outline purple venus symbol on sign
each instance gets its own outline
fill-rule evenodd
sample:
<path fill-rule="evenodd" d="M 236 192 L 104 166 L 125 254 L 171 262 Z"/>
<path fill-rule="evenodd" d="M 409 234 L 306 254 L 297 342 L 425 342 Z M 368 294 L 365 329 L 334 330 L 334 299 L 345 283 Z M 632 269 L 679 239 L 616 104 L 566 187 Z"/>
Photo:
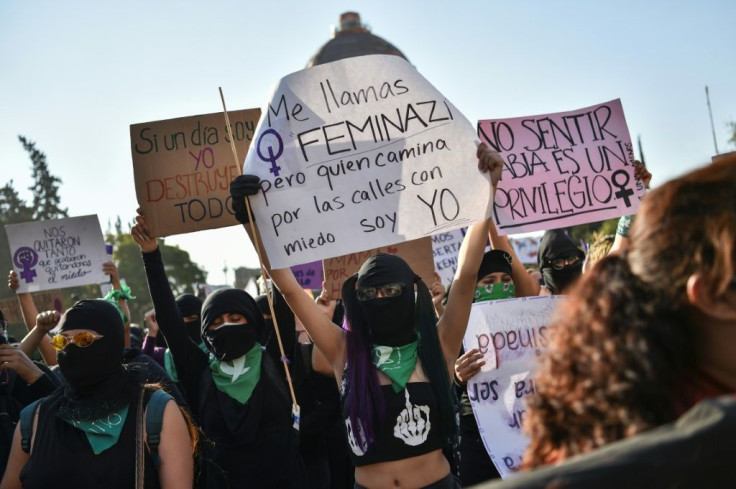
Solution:
<path fill-rule="evenodd" d="M 273 129 L 268 129 L 262 133 L 257 142 L 257 153 L 261 160 L 266 162 L 270 162 L 271 166 L 269 170 L 275 177 L 278 177 L 281 167 L 276 164 L 278 158 L 282 155 L 284 146 L 280 135 Z M 275 139 L 275 144 L 271 144 L 267 141 L 267 146 L 268 158 L 262 152 L 262 142 L 267 135 L 272 135 Z M 274 155 L 274 147 L 277 149 Z"/>
<path fill-rule="evenodd" d="M 33 282 L 33 279 L 37 274 L 33 267 L 38 263 L 38 255 L 31 247 L 22 247 L 17 249 L 13 257 L 13 261 L 15 265 L 22 268 L 20 275 L 25 281 L 27 283 Z"/>

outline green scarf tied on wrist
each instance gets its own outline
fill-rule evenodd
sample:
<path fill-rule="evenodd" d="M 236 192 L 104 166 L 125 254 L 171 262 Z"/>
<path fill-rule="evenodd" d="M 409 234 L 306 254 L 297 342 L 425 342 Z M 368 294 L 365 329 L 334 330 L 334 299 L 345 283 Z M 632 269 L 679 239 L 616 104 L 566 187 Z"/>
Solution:
<path fill-rule="evenodd" d="M 130 287 L 125 284 L 121 284 L 121 290 L 116 289 L 110 290 L 107 294 L 104 299 L 108 300 L 112 299 L 116 301 L 120 300 L 121 298 L 127 300 L 133 300 L 137 298 L 132 295 L 132 291 Z"/>
<path fill-rule="evenodd" d="M 417 354 L 418 340 L 406 345 L 394 347 L 379 345 L 373 345 L 373 364 L 392 381 L 392 387 L 396 393 L 404 389 L 412 373 L 415 369 L 417 362 Z"/>

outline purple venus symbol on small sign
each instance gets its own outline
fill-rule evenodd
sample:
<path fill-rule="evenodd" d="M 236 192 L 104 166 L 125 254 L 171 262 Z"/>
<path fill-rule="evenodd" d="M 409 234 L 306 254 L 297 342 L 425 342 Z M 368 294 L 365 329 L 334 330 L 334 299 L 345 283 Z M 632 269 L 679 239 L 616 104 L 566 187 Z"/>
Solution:
<path fill-rule="evenodd" d="M 31 247 L 22 247 L 17 249 L 13 257 L 13 261 L 15 265 L 22 268 L 20 275 L 25 281 L 27 283 L 33 282 L 33 278 L 37 276 L 36 271 L 32 269 L 38 263 L 38 255 Z"/>

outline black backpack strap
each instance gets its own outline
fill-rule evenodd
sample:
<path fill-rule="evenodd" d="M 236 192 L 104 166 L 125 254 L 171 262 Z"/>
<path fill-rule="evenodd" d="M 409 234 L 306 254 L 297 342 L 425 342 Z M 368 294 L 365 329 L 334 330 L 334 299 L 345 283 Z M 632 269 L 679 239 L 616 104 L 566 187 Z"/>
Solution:
<path fill-rule="evenodd" d="M 157 389 L 152 392 L 146 407 L 146 439 L 154 463 L 154 467 L 158 470 L 160 464 L 160 460 L 158 454 L 158 446 L 160 442 L 160 434 L 163 423 L 163 416 L 166 405 L 173 397 L 161 389 Z"/>
<path fill-rule="evenodd" d="M 41 398 L 28 405 L 21 411 L 20 416 L 21 447 L 25 453 L 30 453 L 31 443 L 33 435 L 33 420 L 38 407 L 45 398 Z"/>

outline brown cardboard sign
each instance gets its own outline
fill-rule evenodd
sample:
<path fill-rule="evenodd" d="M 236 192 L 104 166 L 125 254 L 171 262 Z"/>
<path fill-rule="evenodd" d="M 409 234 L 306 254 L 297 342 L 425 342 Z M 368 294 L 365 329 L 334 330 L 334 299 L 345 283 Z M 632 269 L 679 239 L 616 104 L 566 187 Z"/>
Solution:
<path fill-rule="evenodd" d="M 62 297 L 62 291 L 57 289 L 33 293 L 32 298 L 38 312 L 50 310 L 56 310 L 60 312 L 64 312 Z M 18 299 L 14 297 L 8 299 L 0 300 L 0 308 L 5 316 L 6 320 L 11 324 L 23 324 L 23 319 Z M 35 318 L 29 318 L 30 320 L 35 322 Z"/>
<path fill-rule="evenodd" d="M 416 274 L 420 276 L 427 286 L 431 285 L 435 271 L 431 236 L 387 246 L 381 247 L 323 260 L 325 287 L 332 299 L 341 299 L 341 289 L 345 280 L 360 269 L 361 265 L 370 257 L 379 253 L 396 254 L 405 260 Z"/>
<path fill-rule="evenodd" d="M 234 225 L 238 224 L 234 216 L 229 189 L 230 182 L 241 173 L 243 161 L 252 140 L 255 128 L 260 117 L 260 108 L 228 112 L 232 134 L 238 158 L 235 163 L 223 112 L 130 125 L 132 154 L 137 200 L 147 219 L 148 225 L 154 235 L 160 237 Z"/>

